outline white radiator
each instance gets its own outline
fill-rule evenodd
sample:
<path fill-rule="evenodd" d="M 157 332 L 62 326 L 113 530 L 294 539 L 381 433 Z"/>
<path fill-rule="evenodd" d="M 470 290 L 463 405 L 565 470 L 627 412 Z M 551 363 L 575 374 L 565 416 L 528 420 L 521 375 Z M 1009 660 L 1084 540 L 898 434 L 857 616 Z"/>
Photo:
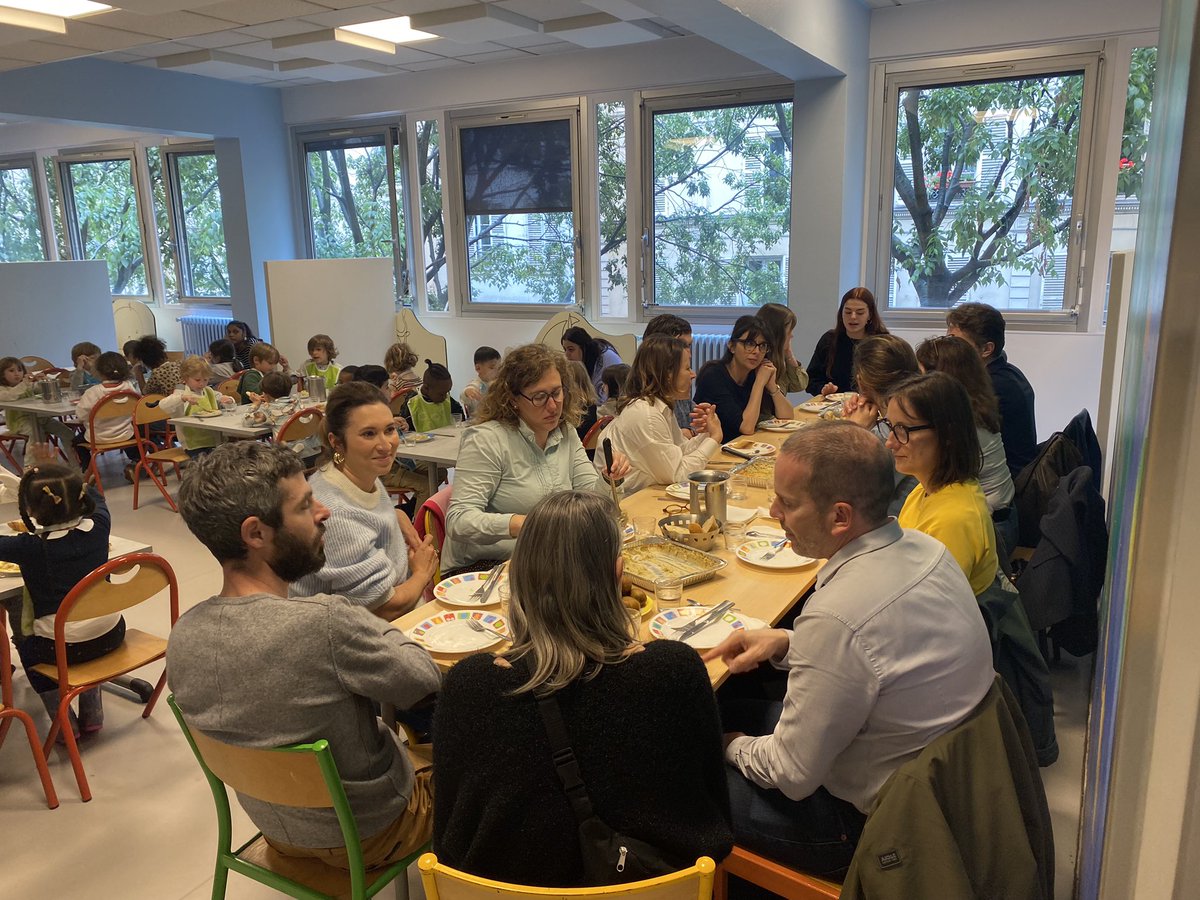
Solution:
<path fill-rule="evenodd" d="M 181 326 L 184 353 L 188 355 L 204 355 L 213 341 L 225 338 L 227 325 L 232 318 L 207 315 L 192 314 L 183 316 L 177 319 Z"/>
<path fill-rule="evenodd" d="M 730 334 L 700 334 L 694 333 L 692 347 L 692 369 L 698 372 L 703 365 L 710 360 L 719 359 L 725 354 L 730 338 Z"/>

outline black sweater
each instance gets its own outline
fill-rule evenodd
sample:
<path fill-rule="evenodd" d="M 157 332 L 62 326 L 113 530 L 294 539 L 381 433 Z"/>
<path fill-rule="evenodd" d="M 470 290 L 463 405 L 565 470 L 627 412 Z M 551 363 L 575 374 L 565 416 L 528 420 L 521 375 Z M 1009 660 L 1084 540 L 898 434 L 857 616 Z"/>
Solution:
<path fill-rule="evenodd" d="M 839 335 L 832 328 L 820 338 L 808 366 L 809 380 L 807 390 L 814 396 L 819 395 L 823 387 L 830 382 L 836 385 L 839 392 L 857 390 L 853 375 L 853 353 L 857 342 L 844 334 Z M 828 369 L 828 357 L 829 347 L 836 337 L 837 342 L 832 369 Z"/>
<path fill-rule="evenodd" d="M 733 846 L 718 713 L 706 670 L 693 648 L 679 642 L 657 641 L 619 665 L 606 666 L 594 680 L 578 682 L 558 694 L 564 717 L 596 814 L 613 829 L 651 843 L 687 865 L 703 854 L 720 861 Z M 447 673 L 438 701 L 433 730 L 438 757 L 434 772 L 435 809 L 433 847 L 441 862 L 476 875 L 516 883 L 556 887 L 579 886 L 583 878 L 576 822 L 556 774 L 542 721 L 531 694 L 510 695 L 524 680 L 521 668 L 500 668 L 489 654 L 478 654 L 459 663 Z"/>

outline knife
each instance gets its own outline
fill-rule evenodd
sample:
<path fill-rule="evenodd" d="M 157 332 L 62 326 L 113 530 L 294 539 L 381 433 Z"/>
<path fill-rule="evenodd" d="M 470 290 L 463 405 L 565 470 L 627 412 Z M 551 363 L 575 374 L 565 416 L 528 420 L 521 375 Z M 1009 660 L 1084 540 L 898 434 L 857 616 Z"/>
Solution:
<path fill-rule="evenodd" d="M 489 572 L 484 584 L 471 595 L 470 599 L 481 604 L 486 604 L 493 590 L 498 586 L 502 573 L 508 561 L 500 563 Z"/>
<path fill-rule="evenodd" d="M 752 460 L 756 458 L 755 454 L 734 449 L 726 445 L 722 445 L 722 451 L 729 454 L 740 457 L 747 460 Z"/>
<path fill-rule="evenodd" d="M 716 606 L 705 615 L 692 623 L 675 636 L 676 640 L 683 641 L 703 630 L 721 618 L 735 606 L 734 601 L 724 601 Z"/>

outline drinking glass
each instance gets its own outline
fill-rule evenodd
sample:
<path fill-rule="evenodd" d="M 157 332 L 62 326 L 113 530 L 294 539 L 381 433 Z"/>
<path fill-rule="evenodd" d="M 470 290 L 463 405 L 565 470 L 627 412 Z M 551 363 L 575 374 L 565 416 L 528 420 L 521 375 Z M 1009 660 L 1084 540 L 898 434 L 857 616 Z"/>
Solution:
<path fill-rule="evenodd" d="M 463 423 L 463 415 L 460 413 L 451 413 L 452 426 L 456 429 L 462 428 Z"/>
<path fill-rule="evenodd" d="M 678 578 L 665 578 L 655 582 L 655 599 L 660 610 L 681 605 L 683 590 L 683 580 Z"/>
<path fill-rule="evenodd" d="M 747 522 L 734 522 L 730 520 L 725 522 L 723 531 L 724 530 L 726 549 L 732 551 L 736 551 L 746 540 Z"/>
<path fill-rule="evenodd" d="M 743 500 L 747 498 L 748 480 L 746 476 L 742 475 L 731 475 L 728 482 L 729 490 L 728 497 L 732 500 Z"/>
<path fill-rule="evenodd" d="M 655 516 L 652 515 L 648 516 L 637 516 L 633 517 L 632 522 L 636 537 L 646 537 L 655 535 L 657 524 L 657 520 Z"/>

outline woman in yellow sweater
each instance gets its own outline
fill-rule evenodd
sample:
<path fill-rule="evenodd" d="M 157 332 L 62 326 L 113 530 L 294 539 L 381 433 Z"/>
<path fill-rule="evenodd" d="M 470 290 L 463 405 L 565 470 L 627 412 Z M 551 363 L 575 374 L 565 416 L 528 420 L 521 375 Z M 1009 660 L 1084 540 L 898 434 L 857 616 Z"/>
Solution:
<path fill-rule="evenodd" d="M 995 537 L 990 512 L 978 480 L 982 457 L 970 399 L 965 389 L 950 376 L 938 372 L 908 378 L 891 391 L 883 424 L 890 432 L 885 445 L 893 452 L 897 471 L 916 477 L 918 483 L 906 500 L 897 520 L 902 527 L 921 531 L 941 541 L 959 563 L 977 596 L 993 583 L 998 569 Z"/>

